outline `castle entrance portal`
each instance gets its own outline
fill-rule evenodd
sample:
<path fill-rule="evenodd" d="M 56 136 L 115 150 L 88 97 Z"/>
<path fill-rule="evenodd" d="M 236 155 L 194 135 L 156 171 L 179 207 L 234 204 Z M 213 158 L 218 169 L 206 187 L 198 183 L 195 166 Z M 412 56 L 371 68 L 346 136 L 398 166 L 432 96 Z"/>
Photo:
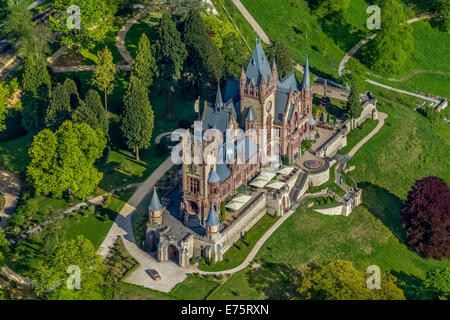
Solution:
<path fill-rule="evenodd" d="M 199 208 L 196 202 L 192 201 L 188 201 L 188 206 L 187 210 L 188 212 L 198 214 L 199 212 Z"/>
<path fill-rule="evenodd" d="M 168 259 L 173 261 L 178 264 L 179 260 L 178 253 L 178 249 L 173 245 L 169 245 L 168 250 Z"/>

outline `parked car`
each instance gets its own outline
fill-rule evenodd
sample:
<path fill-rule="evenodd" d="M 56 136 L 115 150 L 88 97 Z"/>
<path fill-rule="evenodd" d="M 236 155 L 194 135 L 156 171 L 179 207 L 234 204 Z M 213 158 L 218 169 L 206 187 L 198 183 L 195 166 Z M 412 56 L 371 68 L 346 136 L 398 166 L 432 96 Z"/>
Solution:
<path fill-rule="evenodd" d="M 152 269 L 148 269 L 147 272 L 153 280 L 160 280 L 161 278 L 160 274 L 156 271 L 158 270 Z"/>

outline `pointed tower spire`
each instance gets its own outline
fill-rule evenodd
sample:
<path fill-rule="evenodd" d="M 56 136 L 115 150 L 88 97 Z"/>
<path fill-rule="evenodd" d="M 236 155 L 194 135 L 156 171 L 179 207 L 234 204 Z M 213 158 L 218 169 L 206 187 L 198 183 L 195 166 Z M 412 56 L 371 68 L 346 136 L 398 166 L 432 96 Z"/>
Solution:
<path fill-rule="evenodd" d="M 304 74 L 302 84 L 302 90 L 303 88 L 307 91 L 310 91 L 311 89 L 310 73 L 309 68 L 308 56 L 307 54 L 306 61 L 306 62 L 304 70 Z"/>
<path fill-rule="evenodd" d="M 163 207 L 161 203 L 157 194 L 156 187 L 153 188 L 153 193 L 151 199 L 148 209 L 152 211 L 157 211 L 162 210 Z"/>
<path fill-rule="evenodd" d="M 215 105 L 216 109 L 220 112 L 220 111 L 222 108 L 223 104 L 221 92 L 220 87 L 220 83 L 218 80 L 218 85 L 217 89 Z"/>

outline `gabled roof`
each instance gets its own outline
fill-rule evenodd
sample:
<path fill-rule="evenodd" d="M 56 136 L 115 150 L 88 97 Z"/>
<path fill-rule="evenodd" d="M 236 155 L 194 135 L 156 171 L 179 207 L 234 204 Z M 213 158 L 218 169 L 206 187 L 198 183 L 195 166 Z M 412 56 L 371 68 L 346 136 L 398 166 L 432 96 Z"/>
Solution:
<path fill-rule="evenodd" d="M 289 92 L 290 89 L 294 92 L 300 91 L 301 90 L 301 86 L 294 72 L 290 72 L 290 73 L 286 75 L 283 79 L 277 81 L 277 90 Z"/>
<path fill-rule="evenodd" d="M 220 182 L 220 178 L 215 169 L 213 167 L 211 171 L 210 170 L 210 174 L 209 178 L 208 183 L 216 183 Z"/>
<path fill-rule="evenodd" d="M 271 68 L 268 61 L 263 49 L 261 45 L 261 40 L 257 39 L 255 48 L 245 73 L 247 81 L 248 83 L 252 79 L 257 86 L 258 86 L 263 75 L 267 83 L 271 76 Z"/>
<path fill-rule="evenodd" d="M 153 190 L 153 194 L 152 194 L 150 203 L 147 210 L 156 211 L 162 210 L 163 207 L 160 201 L 156 191 L 156 187 L 154 187 Z"/>
<path fill-rule="evenodd" d="M 211 205 L 211 208 L 207 219 L 205 223 L 206 223 L 207 226 L 216 226 L 220 224 L 220 221 L 215 210 L 214 205 Z"/>

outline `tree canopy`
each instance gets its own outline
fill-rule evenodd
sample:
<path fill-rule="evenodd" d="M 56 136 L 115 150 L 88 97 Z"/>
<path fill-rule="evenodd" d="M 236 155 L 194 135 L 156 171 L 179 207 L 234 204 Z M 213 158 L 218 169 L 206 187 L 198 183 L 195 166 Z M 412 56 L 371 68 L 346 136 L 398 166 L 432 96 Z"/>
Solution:
<path fill-rule="evenodd" d="M 82 236 L 77 236 L 75 239 L 61 243 L 57 248 L 54 254 L 46 262 L 41 262 L 33 278 L 36 294 L 41 297 L 52 300 L 98 300 L 104 298 L 103 293 L 107 268 L 106 264 L 98 254 L 96 249 L 90 241 Z M 79 275 L 80 281 L 78 290 L 75 280 L 77 276 L 74 272 L 75 268 L 71 267 L 79 268 Z"/>
<path fill-rule="evenodd" d="M 1 82 L 0 85 L 0 131 L 6 129 L 5 123 L 6 113 L 6 106 L 10 96 L 10 92 L 9 88 L 5 82 Z"/>
<path fill-rule="evenodd" d="M 86 95 L 84 102 L 72 113 L 72 121 L 79 123 L 86 123 L 94 129 L 100 129 L 104 133 L 105 137 L 108 136 L 109 124 L 106 112 L 102 104 L 100 96 L 97 91 L 93 90 L 89 90 Z"/>
<path fill-rule="evenodd" d="M 408 194 L 407 199 L 401 211 L 401 217 L 402 223 L 405 229 L 409 245 L 413 248 L 420 254 L 426 257 L 437 259 L 446 259 L 450 258 L 450 190 L 446 182 L 440 178 L 431 176 L 416 181 L 412 189 Z"/>
<path fill-rule="evenodd" d="M 45 120 L 46 110 L 49 103 L 51 91 L 51 82 L 44 59 L 38 59 L 33 56 L 29 56 L 25 59 L 24 70 L 22 78 L 22 94 L 21 98 L 22 104 L 22 126 L 29 131 L 39 129 L 45 125 Z"/>
<path fill-rule="evenodd" d="M 445 32 L 449 32 L 450 30 L 450 0 L 435 0 L 433 6 L 434 11 L 436 15 L 435 19 L 441 31 Z"/>
<path fill-rule="evenodd" d="M 301 299 L 326 300 L 405 300 L 403 292 L 396 285 L 396 278 L 390 274 L 383 274 L 381 278 L 381 289 L 368 289 L 366 281 L 368 279 L 366 274 L 356 269 L 350 261 L 336 260 L 327 263 L 323 265 L 311 267 L 302 272 L 298 289 Z"/>
<path fill-rule="evenodd" d="M 118 7 L 111 4 L 111 0 L 57 0 L 54 2 L 55 14 L 49 17 L 50 27 L 59 35 L 61 45 L 66 45 L 72 48 L 79 48 L 83 46 L 89 47 L 93 47 L 96 42 L 100 42 L 104 40 L 113 23 L 113 16 Z M 80 29 L 74 28 L 70 30 L 67 21 L 70 15 L 67 13 L 67 9 L 73 5 L 80 7 Z"/>
<path fill-rule="evenodd" d="M 3 254 L 5 250 L 5 249 L 9 247 L 9 243 L 6 238 L 4 233 L 3 229 L 0 228 L 0 267 L 3 266 L 4 262 L 4 258 Z"/>
<path fill-rule="evenodd" d="M 277 68 L 280 79 L 286 75 L 293 70 L 294 61 L 293 56 L 291 52 L 284 42 L 280 40 L 272 40 L 272 42 L 269 46 L 268 51 L 268 58 L 270 62 L 275 58 Z"/>
<path fill-rule="evenodd" d="M 64 83 L 58 83 L 53 90 L 51 95 L 50 104 L 47 109 L 46 114 L 46 126 L 51 129 L 55 130 L 60 127 L 63 122 L 70 119 L 73 111 L 84 103 L 79 96 L 77 87 L 75 83 L 72 79 L 67 78 Z"/>
<path fill-rule="evenodd" d="M 147 36 L 143 32 L 139 40 L 137 54 L 136 59 L 133 65 L 132 73 L 140 79 L 145 87 L 150 87 L 153 83 L 153 77 L 158 76 L 158 72 L 155 59 L 151 49 L 150 42 Z"/>
<path fill-rule="evenodd" d="M 192 81 L 195 87 L 205 96 L 212 97 L 215 92 L 216 82 L 223 76 L 223 61 L 220 53 L 208 35 L 205 24 L 200 14 L 197 10 L 190 10 L 184 23 L 183 28 L 183 38 L 188 54 L 185 63 L 185 71 L 192 73 Z"/>
<path fill-rule="evenodd" d="M 155 54 L 159 72 L 160 78 L 167 93 L 167 118 L 172 119 L 174 115 L 172 97 L 175 81 L 179 79 L 181 75 L 181 71 L 183 67 L 184 60 L 186 59 L 187 53 L 185 45 L 181 40 L 181 36 L 176 27 L 176 23 L 172 19 L 168 12 L 164 12 L 161 19 L 157 32 L 155 47 Z"/>
<path fill-rule="evenodd" d="M 150 146 L 150 142 L 154 125 L 154 115 L 148 97 L 148 92 L 142 83 L 140 79 L 133 75 L 131 75 L 128 89 L 124 98 L 124 107 L 121 122 L 121 131 L 128 147 L 134 151 L 136 155 L 136 160 L 139 160 L 139 150 L 148 148 Z"/>
<path fill-rule="evenodd" d="M 102 178 L 102 174 L 94 166 L 95 161 L 101 157 L 106 144 L 106 140 L 100 128 L 95 130 L 85 123 L 75 124 L 69 121 L 65 121 L 55 133 L 48 129 L 44 129 L 35 136 L 32 144 L 29 150 L 29 155 L 31 160 L 27 170 L 27 176 L 38 194 L 51 195 L 57 198 L 61 198 L 65 192 L 78 198 L 84 199 L 92 193 Z"/>
<path fill-rule="evenodd" d="M 336 20 L 336 17 L 342 17 L 345 12 L 349 6 L 350 2 L 350 0 L 319 0 L 317 1 L 316 2 L 315 9 L 315 13 L 320 17 L 324 18 L 324 17 L 328 18 L 331 17 Z"/>
<path fill-rule="evenodd" d="M 427 273 L 424 282 L 425 286 L 432 294 L 433 298 L 442 299 L 450 299 L 450 268 L 440 269 L 431 271 Z"/>
<path fill-rule="evenodd" d="M 382 7 L 383 17 L 380 31 L 379 29 L 374 40 L 370 41 L 367 45 L 362 48 L 362 53 L 365 64 L 371 67 L 374 71 L 382 73 L 400 73 L 404 68 L 411 52 L 413 45 L 412 28 L 407 22 L 407 17 L 405 13 L 403 4 L 396 0 L 385 0 Z"/>
<path fill-rule="evenodd" d="M 93 74 L 92 80 L 92 84 L 97 87 L 100 91 L 104 93 L 104 98 L 105 110 L 107 110 L 107 95 L 112 93 L 114 86 L 114 82 L 117 71 L 117 69 L 113 61 L 113 57 L 108 47 L 106 47 L 97 53 L 97 64 Z"/>

